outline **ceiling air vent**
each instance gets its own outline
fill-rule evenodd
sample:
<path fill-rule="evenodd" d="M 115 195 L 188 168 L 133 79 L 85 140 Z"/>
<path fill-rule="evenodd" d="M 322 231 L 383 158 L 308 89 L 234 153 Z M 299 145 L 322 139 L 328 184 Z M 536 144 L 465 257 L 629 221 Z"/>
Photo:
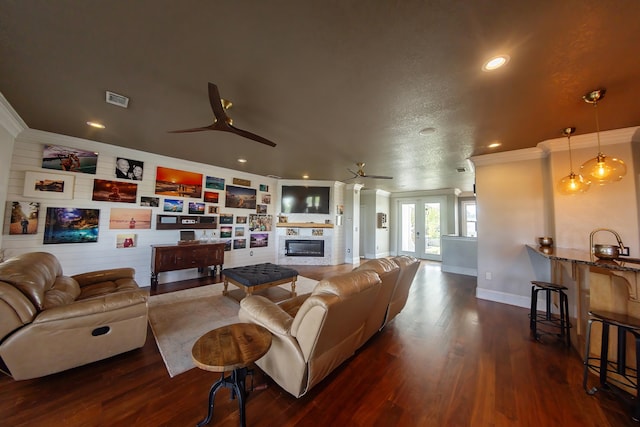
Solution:
<path fill-rule="evenodd" d="M 106 102 L 110 104 L 118 106 L 123 108 L 127 108 L 128 106 L 129 98 L 125 96 L 108 91 L 106 91 Z"/>
<path fill-rule="evenodd" d="M 464 167 L 459 167 L 455 169 L 458 171 L 456 172 L 462 173 L 466 172 L 466 168 Z"/>

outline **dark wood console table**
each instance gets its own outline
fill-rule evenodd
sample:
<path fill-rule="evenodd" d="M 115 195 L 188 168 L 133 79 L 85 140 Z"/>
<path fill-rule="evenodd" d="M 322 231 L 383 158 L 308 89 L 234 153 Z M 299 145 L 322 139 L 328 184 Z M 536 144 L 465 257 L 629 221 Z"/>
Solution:
<path fill-rule="evenodd" d="M 217 271 L 218 265 L 221 272 L 224 262 L 224 252 L 225 242 L 218 243 L 204 243 L 169 245 L 152 245 L 151 270 L 151 285 L 155 287 L 158 283 L 158 273 L 163 272 L 194 268 L 201 272 L 207 268 L 213 266 L 211 273 L 215 276 Z"/>

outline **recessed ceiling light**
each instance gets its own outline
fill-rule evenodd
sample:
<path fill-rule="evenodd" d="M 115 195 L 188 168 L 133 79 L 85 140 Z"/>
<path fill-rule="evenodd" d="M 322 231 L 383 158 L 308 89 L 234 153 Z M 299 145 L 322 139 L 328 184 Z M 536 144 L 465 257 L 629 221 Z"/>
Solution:
<path fill-rule="evenodd" d="M 301 177 L 304 179 L 308 179 L 309 177 L 309 175 L 307 174 L 305 174 Z"/>
<path fill-rule="evenodd" d="M 95 122 L 89 121 L 87 121 L 86 124 L 90 126 L 96 128 L 103 129 L 106 127 L 103 124 Z"/>
<path fill-rule="evenodd" d="M 488 148 L 496 148 L 502 145 L 500 144 L 502 143 L 496 142 L 490 144 L 489 143 Z"/>
<path fill-rule="evenodd" d="M 240 163 L 246 163 L 247 161 L 247 159 L 243 158 L 239 158 L 236 160 Z"/>
<path fill-rule="evenodd" d="M 435 132 L 435 128 L 433 127 L 426 127 L 422 129 L 419 132 L 420 135 L 427 135 L 431 134 Z"/>
<path fill-rule="evenodd" d="M 509 62 L 510 58 L 508 55 L 500 55 L 492 58 L 485 62 L 482 68 L 484 72 L 485 71 L 492 71 L 497 69 L 505 65 Z"/>

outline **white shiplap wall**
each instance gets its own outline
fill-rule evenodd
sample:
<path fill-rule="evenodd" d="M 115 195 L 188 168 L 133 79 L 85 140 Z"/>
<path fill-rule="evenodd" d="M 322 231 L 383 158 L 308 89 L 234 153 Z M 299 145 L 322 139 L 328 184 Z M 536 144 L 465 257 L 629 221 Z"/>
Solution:
<path fill-rule="evenodd" d="M 179 230 L 155 230 L 156 214 L 162 214 L 162 196 L 154 195 L 156 167 L 161 166 L 223 178 L 226 184 L 232 184 L 232 178 L 251 180 L 251 187 L 257 189 L 259 204 L 264 193 L 259 191 L 260 184 L 268 185 L 271 196 L 267 214 L 273 215 L 274 226 L 277 219 L 277 180 L 247 173 L 110 145 L 93 141 L 28 129 L 19 134 L 15 140 L 8 186 L 2 245 L 7 257 L 27 252 L 40 251 L 51 252 L 58 257 L 66 274 L 76 274 L 95 270 L 119 267 L 133 267 L 136 271 L 136 279 L 141 286 L 150 286 L 150 274 L 151 244 L 176 243 L 179 239 Z M 101 209 L 98 243 L 66 244 L 43 244 L 46 207 L 71 207 Z M 144 162 L 144 179 L 138 183 L 138 204 L 92 201 L 93 178 L 115 180 L 115 157 L 123 157 Z M 92 174 L 55 171 L 41 168 L 44 144 L 59 145 L 98 152 L 97 174 Z M 24 179 L 25 171 L 42 171 L 50 173 L 74 175 L 75 179 L 73 200 L 36 199 L 23 196 Z M 116 249 L 116 235 L 130 232 L 130 230 L 109 230 L 110 208 L 129 208 L 152 209 L 152 229 L 137 229 L 137 248 Z M 40 201 L 40 211 L 37 235 L 9 235 L 11 201 Z M 269 246 L 265 248 L 249 248 L 250 231 L 247 224 L 244 229 L 248 248 L 225 252 L 225 267 L 229 267 L 275 261 L 275 231 L 270 231 Z M 177 272 L 161 273 L 159 283 L 197 276 L 197 270 L 186 270 Z M 161 202 L 159 208 L 147 208 L 138 206 L 141 195 L 159 197 Z M 224 192 L 220 191 L 219 211 L 244 216 L 256 212 L 245 209 L 230 209 L 224 207 Z M 202 230 L 196 230 L 196 237 L 201 234 Z M 185 203 L 194 199 L 185 198 Z"/>

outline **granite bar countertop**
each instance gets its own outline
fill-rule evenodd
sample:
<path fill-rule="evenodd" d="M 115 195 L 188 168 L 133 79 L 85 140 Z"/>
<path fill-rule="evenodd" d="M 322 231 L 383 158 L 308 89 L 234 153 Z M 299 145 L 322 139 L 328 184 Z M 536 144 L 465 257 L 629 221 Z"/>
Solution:
<path fill-rule="evenodd" d="M 587 251 L 567 248 L 549 247 L 543 247 L 527 244 L 526 246 L 540 255 L 550 259 L 575 262 L 583 264 L 590 265 L 613 270 L 640 272 L 640 263 L 631 262 L 625 261 L 623 257 L 613 260 L 600 260 Z"/>

